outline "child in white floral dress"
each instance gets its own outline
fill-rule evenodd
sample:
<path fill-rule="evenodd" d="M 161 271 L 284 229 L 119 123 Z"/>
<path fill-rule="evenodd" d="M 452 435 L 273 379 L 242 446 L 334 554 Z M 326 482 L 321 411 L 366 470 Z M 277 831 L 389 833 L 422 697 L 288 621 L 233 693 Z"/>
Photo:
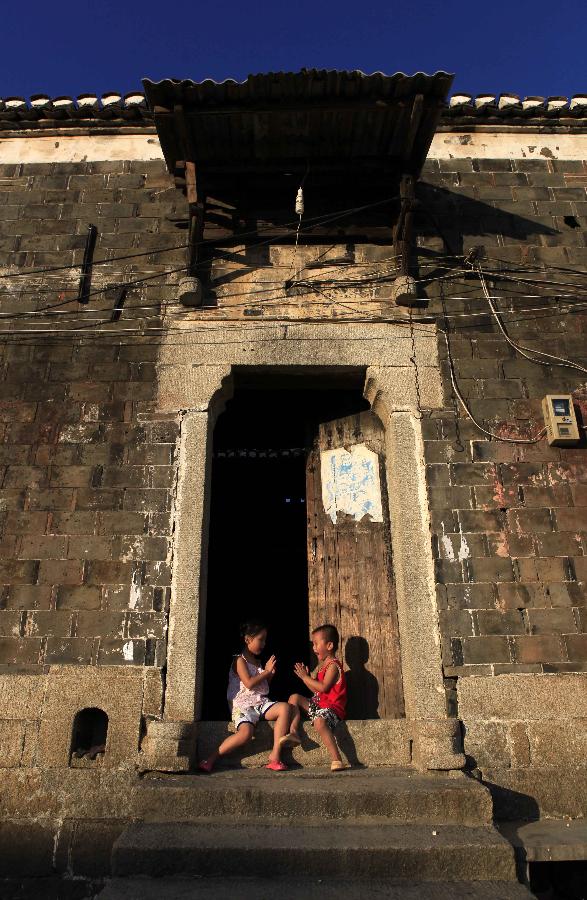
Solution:
<path fill-rule="evenodd" d="M 219 756 L 224 756 L 246 744 L 252 739 L 256 725 L 262 719 L 275 722 L 274 731 L 274 745 L 266 768 L 275 771 L 283 771 L 288 768 L 280 759 L 281 750 L 289 741 L 288 732 L 295 709 L 286 702 L 279 702 L 269 699 L 269 686 L 276 670 L 276 656 L 271 656 L 263 668 L 260 664 L 259 657 L 265 646 L 267 638 L 267 628 L 261 622 L 249 622 L 240 627 L 244 645 L 241 654 L 235 656 L 230 667 L 227 697 L 236 733 L 225 739 L 215 751 L 198 764 L 200 770 L 210 773 Z"/>

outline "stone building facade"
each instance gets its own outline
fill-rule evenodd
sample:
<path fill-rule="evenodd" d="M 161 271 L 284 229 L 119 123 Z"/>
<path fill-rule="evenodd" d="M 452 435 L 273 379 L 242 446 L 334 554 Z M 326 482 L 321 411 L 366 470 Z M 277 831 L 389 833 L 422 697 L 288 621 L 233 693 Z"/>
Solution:
<path fill-rule="evenodd" d="M 248 193 L 246 213 L 207 192 L 195 269 L 205 297 L 201 306 L 180 303 L 191 231 L 189 188 L 164 156 L 170 140 L 160 108 L 139 95 L 7 101 L 0 103 L 0 465 L 1 577 L 0 600 L 0 801 L 5 820 L 25 822 L 41 867 L 60 853 L 82 854 L 89 823 L 108 845 L 126 820 L 146 814 L 137 792 L 139 771 L 185 771 L 226 726 L 204 715 L 207 570 L 216 424 L 244 390 L 284 391 L 266 417 L 284 417 L 294 378 L 304 391 L 352 389 L 381 421 L 405 715 L 349 721 L 347 743 L 365 764 L 415 766 L 422 770 L 471 770 L 492 787 L 499 816 L 584 816 L 587 800 L 587 591 L 587 465 L 585 433 L 575 446 L 549 446 L 542 434 L 544 396 L 571 393 L 580 428 L 587 420 L 586 349 L 587 106 L 581 96 L 568 101 L 457 96 L 428 118 L 433 132 L 411 206 L 413 245 L 397 253 L 399 203 L 383 206 L 395 174 L 371 175 L 365 188 L 327 182 L 325 155 L 288 174 L 277 211 L 258 207 Z M 262 97 L 271 136 L 271 115 L 288 97 L 284 78 L 259 77 L 247 99 L 207 82 L 193 101 L 227 114 Z M 100 735 L 107 715 L 106 752 L 95 759 L 74 755 L 85 710 L 90 736 Z M 396 280 L 408 250 L 419 302 L 398 306 Z M 313 74 L 326 106 L 354 96 L 323 73 Z M 270 152 L 254 171 L 236 158 L 231 177 L 257 184 L 274 165 Z M 79 284 L 90 224 L 98 229 L 90 274 Z M 349 74 L 348 85 L 369 82 L 370 103 L 390 87 Z M 404 97 L 430 96 L 431 86 L 404 80 Z M 302 179 L 306 208 L 299 224 L 292 205 Z M 295 751 L 302 765 L 322 764 L 319 751 Z M 303 73 L 296 109 L 309 104 Z M 500 309 L 493 316 L 483 286 Z"/>

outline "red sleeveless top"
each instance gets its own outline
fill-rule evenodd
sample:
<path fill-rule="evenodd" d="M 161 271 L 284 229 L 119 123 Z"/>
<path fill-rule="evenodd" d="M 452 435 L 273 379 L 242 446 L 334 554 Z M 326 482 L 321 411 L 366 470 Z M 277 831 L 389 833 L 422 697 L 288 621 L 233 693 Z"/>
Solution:
<path fill-rule="evenodd" d="M 316 701 L 319 708 L 328 708 L 333 710 L 339 718 L 344 720 L 346 717 L 346 709 L 347 689 L 345 676 L 342 664 L 338 659 L 334 659 L 316 675 L 318 681 L 323 681 L 326 673 L 331 664 L 335 664 L 338 668 L 340 673 L 340 677 L 331 688 L 329 691 L 321 691 L 315 694 Z"/>

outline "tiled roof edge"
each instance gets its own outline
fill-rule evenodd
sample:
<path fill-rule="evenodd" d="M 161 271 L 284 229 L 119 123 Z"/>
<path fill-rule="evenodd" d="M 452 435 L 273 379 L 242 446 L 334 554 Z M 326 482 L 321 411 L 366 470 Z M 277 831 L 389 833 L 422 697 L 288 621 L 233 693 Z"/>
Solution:
<path fill-rule="evenodd" d="M 42 94 L 33 95 L 29 100 L 16 96 L 0 98 L 0 129 L 17 130 L 31 128 L 80 126 L 89 121 L 106 125 L 125 124 L 152 124 L 153 116 L 142 91 L 134 91 L 124 95 L 114 92 L 105 93 L 100 97 L 94 94 L 82 94 L 75 98 L 67 96 L 50 97 Z M 474 124 L 497 124 L 504 120 L 545 124 L 554 120 L 587 120 L 587 93 L 576 94 L 571 97 L 552 96 L 547 98 L 534 96 L 522 97 L 511 93 L 475 95 L 459 92 L 452 95 L 442 111 L 441 122 L 448 125 L 462 121 Z"/>
<path fill-rule="evenodd" d="M 485 93 L 473 95 L 460 92 L 452 95 L 443 113 L 443 119 L 469 117 L 478 119 L 509 118 L 583 118 L 587 117 L 587 93 L 576 94 L 569 98 L 560 96 L 543 97 L 537 96 L 521 97 L 513 93 L 489 94 Z"/>
<path fill-rule="evenodd" d="M 135 121 L 145 119 L 151 123 L 152 115 L 147 105 L 144 93 L 139 90 L 124 95 L 114 92 L 105 93 L 100 97 L 94 94 L 82 94 L 75 98 L 67 96 L 50 97 L 42 94 L 33 95 L 28 102 L 25 98 L 16 96 L 0 98 L 0 123 L 11 128 L 27 127 L 34 123 L 38 124 L 51 122 L 58 125 L 79 124 L 86 120 L 130 120 Z"/>

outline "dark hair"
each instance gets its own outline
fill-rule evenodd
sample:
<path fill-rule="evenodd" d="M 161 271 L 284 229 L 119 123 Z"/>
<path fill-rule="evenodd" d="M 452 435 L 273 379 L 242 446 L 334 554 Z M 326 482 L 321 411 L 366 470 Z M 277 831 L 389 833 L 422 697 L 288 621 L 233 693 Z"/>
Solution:
<path fill-rule="evenodd" d="M 267 627 L 265 623 L 257 619 L 251 619 L 241 624 L 240 631 L 241 638 L 249 637 L 253 638 L 260 634 Z"/>
<path fill-rule="evenodd" d="M 331 624 L 324 624 L 317 627 L 312 630 L 312 635 L 313 635 L 321 631 L 324 635 L 325 642 L 332 642 L 334 652 L 338 651 L 339 641 L 339 633 L 336 627 Z"/>

